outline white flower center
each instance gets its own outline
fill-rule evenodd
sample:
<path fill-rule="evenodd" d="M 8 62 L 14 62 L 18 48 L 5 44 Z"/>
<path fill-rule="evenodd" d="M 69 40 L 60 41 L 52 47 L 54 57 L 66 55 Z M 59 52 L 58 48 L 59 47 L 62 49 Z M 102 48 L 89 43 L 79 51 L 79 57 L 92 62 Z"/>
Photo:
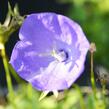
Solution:
<path fill-rule="evenodd" d="M 58 52 L 55 50 L 52 51 L 52 56 L 56 58 L 59 62 L 64 62 L 68 57 L 67 51 L 66 53 L 64 50 L 62 50 L 58 51 Z"/>

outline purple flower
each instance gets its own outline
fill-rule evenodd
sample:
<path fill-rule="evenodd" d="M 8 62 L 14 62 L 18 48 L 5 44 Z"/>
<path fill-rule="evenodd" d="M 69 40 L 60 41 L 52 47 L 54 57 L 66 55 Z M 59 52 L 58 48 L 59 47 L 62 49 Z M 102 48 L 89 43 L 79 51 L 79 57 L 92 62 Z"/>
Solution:
<path fill-rule="evenodd" d="M 28 15 L 28 16 L 24 21 L 20 29 L 19 35 L 20 41 L 18 41 L 13 50 L 10 62 L 20 77 L 32 84 L 34 88 L 38 90 L 45 91 L 56 91 L 66 89 L 70 87 L 81 74 L 83 72 L 84 68 L 84 64 L 86 57 L 87 52 L 89 48 L 89 43 L 84 34 L 80 26 L 76 23 L 70 19 L 62 15 L 57 14 L 53 13 L 37 13 L 39 14 L 34 14 Z"/>

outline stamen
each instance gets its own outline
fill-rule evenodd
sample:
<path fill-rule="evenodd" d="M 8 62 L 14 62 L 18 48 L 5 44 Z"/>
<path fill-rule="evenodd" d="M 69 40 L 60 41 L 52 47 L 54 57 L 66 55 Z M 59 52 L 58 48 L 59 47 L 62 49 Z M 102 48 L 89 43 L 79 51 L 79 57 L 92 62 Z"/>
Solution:
<path fill-rule="evenodd" d="M 63 50 L 61 50 L 57 51 L 53 49 L 52 54 L 52 56 L 56 58 L 59 62 L 64 62 L 68 57 L 68 53 Z"/>

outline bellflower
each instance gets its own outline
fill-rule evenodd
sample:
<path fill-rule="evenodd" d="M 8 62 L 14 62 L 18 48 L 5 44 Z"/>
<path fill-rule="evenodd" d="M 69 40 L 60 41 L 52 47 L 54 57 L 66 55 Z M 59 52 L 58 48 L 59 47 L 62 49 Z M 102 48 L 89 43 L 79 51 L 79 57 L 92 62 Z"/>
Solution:
<path fill-rule="evenodd" d="M 45 93 L 46 94 L 51 91 L 57 96 L 57 91 L 69 88 L 81 74 L 82 73 L 84 69 L 84 65 L 86 57 L 87 52 L 89 48 L 89 43 L 84 34 L 81 28 L 77 23 L 66 17 L 65 16 L 53 13 L 38 13 L 36 14 L 32 14 L 27 16 L 27 17 L 24 21 L 20 29 L 19 35 L 20 41 L 17 42 L 13 50 L 10 62 L 20 77 L 32 84 L 34 88 L 38 89 L 36 90 L 44 91 Z"/>

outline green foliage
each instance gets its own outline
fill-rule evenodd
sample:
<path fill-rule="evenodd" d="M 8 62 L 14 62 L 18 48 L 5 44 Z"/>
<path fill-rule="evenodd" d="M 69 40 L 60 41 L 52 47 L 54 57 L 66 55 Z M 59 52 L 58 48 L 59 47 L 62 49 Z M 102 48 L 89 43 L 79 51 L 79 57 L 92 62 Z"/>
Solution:
<path fill-rule="evenodd" d="M 3 24 L 0 23 L 0 45 L 1 43 L 4 44 L 9 40 L 10 35 L 18 29 L 22 23 L 24 18 L 21 16 L 20 15 L 18 10 L 18 6 L 16 5 L 15 4 L 14 11 L 12 11 L 10 4 L 10 3 L 8 3 L 8 12 L 5 20 Z"/>
<path fill-rule="evenodd" d="M 57 99 L 52 95 L 47 97 L 40 101 L 38 101 L 40 95 L 39 91 L 38 93 L 35 89 L 33 89 L 31 85 L 24 84 L 24 85 L 19 86 L 18 90 L 16 92 L 15 99 L 14 97 L 13 103 L 9 103 L 4 106 L 1 107 L 3 108 L 0 108 L 1 109 L 104 109 L 109 108 L 109 104 L 108 102 L 109 98 L 107 97 L 105 97 L 105 104 L 104 101 L 103 95 L 101 90 L 98 90 L 96 95 L 97 97 L 97 99 L 94 98 L 93 92 L 90 87 L 83 87 L 74 88 L 68 91 L 60 92 L 59 97 Z M 79 91 L 78 90 L 78 88 L 80 88 L 79 90 L 81 90 L 83 95 L 84 93 L 85 95 L 83 97 L 84 103 L 85 107 L 83 108 L 82 108 L 81 103 L 81 96 Z M 90 92 L 88 91 L 89 89 L 90 91 Z"/>

